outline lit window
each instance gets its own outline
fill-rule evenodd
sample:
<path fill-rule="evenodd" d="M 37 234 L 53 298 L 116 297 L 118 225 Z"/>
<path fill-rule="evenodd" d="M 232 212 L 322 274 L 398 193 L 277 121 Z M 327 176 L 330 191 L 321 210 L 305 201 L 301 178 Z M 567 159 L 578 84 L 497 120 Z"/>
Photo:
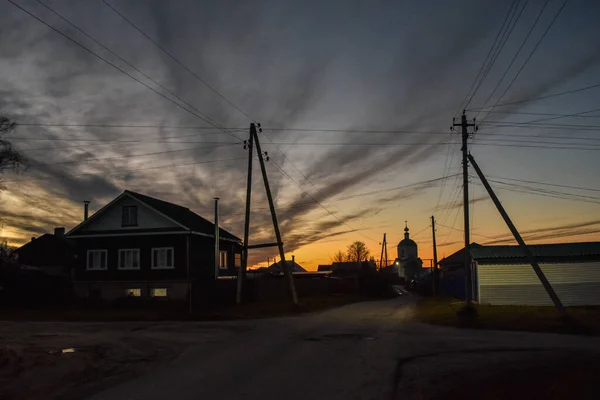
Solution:
<path fill-rule="evenodd" d="M 154 297 L 167 297 L 168 295 L 168 289 L 166 288 L 152 288 L 151 291 L 151 296 Z"/>
<path fill-rule="evenodd" d="M 88 270 L 107 270 L 107 250 L 88 250 L 87 253 L 87 266 L 86 266 Z"/>
<path fill-rule="evenodd" d="M 137 207 L 135 206 L 123 206 L 122 211 L 122 226 L 137 226 Z"/>
<path fill-rule="evenodd" d="M 171 246 L 171 248 L 152 248 L 152 269 L 174 269 L 174 250 Z"/>
<path fill-rule="evenodd" d="M 224 269 L 228 268 L 227 267 L 227 251 L 220 251 L 219 268 Z"/>
<path fill-rule="evenodd" d="M 237 253 L 235 253 L 234 258 L 235 258 L 234 260 L 235 264 L 234 264 L 236 268 L 241 268 L 241 263 L 242 265 L 241 258 L 241 254 Z"/>
<path fill-rule="evenodd" d="M 119 249 L 119 260 L 118 269 L 140 269 L 140 253 L 139 249 Z"/>
<path fill-rule="evenodd" d="M 129 297 L 141 297 L 141 289 L 137 288 L 129 288 L 131 289 L 126 289 L 126 295 Z"/>

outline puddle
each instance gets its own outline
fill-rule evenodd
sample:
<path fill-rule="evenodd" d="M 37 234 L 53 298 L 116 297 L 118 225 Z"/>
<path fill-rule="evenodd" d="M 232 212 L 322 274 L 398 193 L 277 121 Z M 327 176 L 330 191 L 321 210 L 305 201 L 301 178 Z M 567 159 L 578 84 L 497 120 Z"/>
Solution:
<path fill-rule="evenodd" d="M 64 348 L 66 349 L 62 349 L 62 353 L 74 353 L 75 351 L 75 349 L 73 348 Z"/>

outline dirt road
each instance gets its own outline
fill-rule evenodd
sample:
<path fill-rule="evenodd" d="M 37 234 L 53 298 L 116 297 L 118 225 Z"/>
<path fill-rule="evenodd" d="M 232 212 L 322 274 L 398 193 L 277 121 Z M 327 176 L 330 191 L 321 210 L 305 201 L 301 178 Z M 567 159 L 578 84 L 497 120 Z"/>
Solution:
<path fill-rule="evenodd" d="M 220 322 L 102 323 L 1 323 L 0 338 L 9 357 L 0 358 L 0 399 L 69 399 L 92 398 L 97 400 L 142 399 L 337 399 L 414 399 L 447 398 L 476 399 L 595 398 L 593 385 L 600 374 L 600 339 L 561 335 L 465 330 L 437 327 L 410 322 L 412 298 L 405 297 L 393 300 L 358 303 L 316 314 L 278 319 Z M 61 352 L 71 346 L 75 352 Z"/>
<path fill-rule="evenodd" d="M 486 331 L 475 331 L 440 328 L 410 322 L 410 297 L 388 301 L 359 303 L 315 315 L 252 322 L 246 331 L 224 336 L 215 341 L 199 343 L 175 361 L 144 376 L 98 394 L 93 399 L 187 399 L 210 398 L 235 399 L 407 399 L 448 398 L 459 393 L 464 398 L 504 398 L 509 395 L 514 398 L 557 398 L 561 388 L 584 399 L 590 386 L 580 382 L 578 388 L 570 387 L 568 382 L 561 386 L 560 379 L 541 385 L 548 377 L 564 375 L 564 370 L 588 370 L 588 383 L 598 374 L 600 339 L 568 336 Z"/>

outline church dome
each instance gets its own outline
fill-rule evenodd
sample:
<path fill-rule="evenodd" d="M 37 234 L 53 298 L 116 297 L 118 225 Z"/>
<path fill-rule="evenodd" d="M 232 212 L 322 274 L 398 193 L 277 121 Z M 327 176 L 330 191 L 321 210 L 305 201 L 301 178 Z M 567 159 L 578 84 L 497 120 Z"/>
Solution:
<path fill-rule="evenodd" d="M 409 237 L 409 229 L 406 224 L 404 231 L 404 239 L 400 241 L 397 247 L 398 249 L 398 258 L 401 260 L 405 260 L 411 258 L 418 258 L 418 247 L 416 243 Z"/>

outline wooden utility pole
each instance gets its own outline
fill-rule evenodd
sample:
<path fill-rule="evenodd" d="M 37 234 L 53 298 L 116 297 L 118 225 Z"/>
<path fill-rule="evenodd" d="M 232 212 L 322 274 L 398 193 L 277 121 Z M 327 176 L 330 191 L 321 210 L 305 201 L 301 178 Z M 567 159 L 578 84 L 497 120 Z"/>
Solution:
<path fill-rule="evenodd" d="M 468 157 L 470 161 L 499 212 L 526 256 L 528 260 L 531 264 L 535 272 L 554 304 L 561 314 L 566 315 L 566 312 L 562 303 L 541 269 L 535 257 L 526 244 L 511 220 L 482 172 L 473 157 L 469 153 Z"/>
<path fill-rule="evenodd" d="M 432 229 L 433 245 L 433 271 L 432 269 L 433 277 L 433 295 L 437 295 L 436 294 L 439 288 L 438 287 L 438 273 L 437 254 L 436 237 L 435 220 L 434 216 L 431 216 Z"/>
<path fill-rule="evenodd" d="M 255 142 L 264 183 L 270 210 L 280 256 L 283 269 L 289 284 L 290 293 L 292 301 L 296 305 L 298 304 L 298 300 L 293 278 L 289 267 L 286 262 L 281 235 L 279 228 L 273 200 L 267 175 L 262 151 L 261 149 L 259 140 L 254 123 L 251 123 L 251 132 L 253 131 Z"/>
<path fill-rule="evenodd" d="M 215 240 L 214 253 L 215 251 L 215 261 L 214 265 L 215 273 L 215 280 L 217 280 L 219 276 L 220 264 L 220 252 L 219 243 L 220 239 L 219 222 L 219 211 L 218 204 L 219 198 L 215 196 L 214 224 L 215 230 L 214 234 Z"/>
<path fill-rule="evenodd" d="M 380 262 L 380 270 L 385 266 L 387 266 L 388 262 L 387 252 L 387 248 L 386 233 L 384 233 L 383 238 L 381 251 Z M 385 257 L 384 259 L 384 255 L 385 253 Z M 384 266 L 384 262 L 385 260 L 385 264 Z"/>
<path fill-rule="evenodd" d="M 241 303 L 242 287 L 243 282 L 245 279 L 248 260 L 248 244 L 249 236 L 250 216 L 251 196 L 252 174 L 253 148 L 253 136 L 255 132 L 255 125 L 251 124 L 250 128 L 249 139 L 243 147 L 248 149 L 248 164 L 247 183 L 246 204 L 245 215 L 244 238 L 242 260 L 241 267 L 238 273 L 236 300 L 237 305 Z"/>
<path fill-rule="evenodd" d="M 468 123 L 464 110 L 463 112 L 460 123 L 456 123 L 454 117 L 451 129 L 454 130 L 454 127 L 461 126 L 462 144 L 462 159 L 463 181 L 463 197 L 464 219 L 464 231 L 465 253 L 464 265 L 465 271 L 465 299 L 468 306 L 472 300 L 472 275 L 471 258 L 469 249 L 470 245 L 469 207 L 468 176 L 468 140 L 469 136 L 468 127 L 475 127 L 476 131 L 475 120 L 474 118 L 472 123 Z"/>

